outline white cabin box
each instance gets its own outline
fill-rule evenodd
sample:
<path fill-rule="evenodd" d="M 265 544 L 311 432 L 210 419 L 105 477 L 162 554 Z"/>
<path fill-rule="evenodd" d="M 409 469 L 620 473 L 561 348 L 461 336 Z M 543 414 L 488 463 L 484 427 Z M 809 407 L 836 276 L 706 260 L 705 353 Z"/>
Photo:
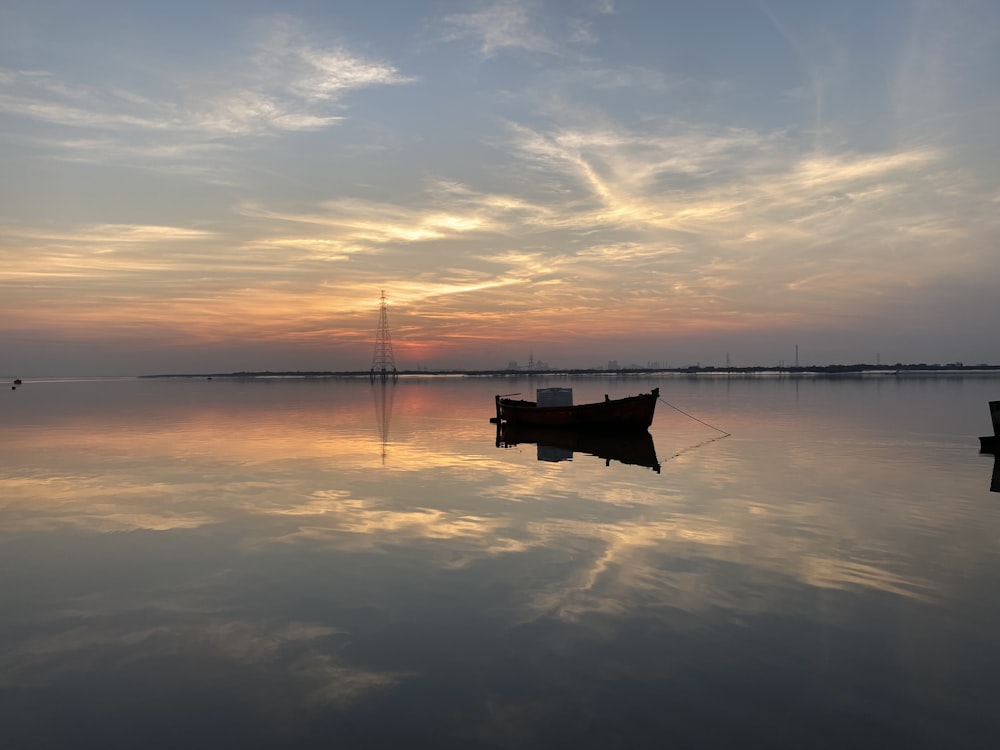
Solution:
<path fill-rule="evenodd" d="M 538 407 L 565 406 L 573 406 L 572 388 L 551 387 L 536 389 L 536 402 Z"/>

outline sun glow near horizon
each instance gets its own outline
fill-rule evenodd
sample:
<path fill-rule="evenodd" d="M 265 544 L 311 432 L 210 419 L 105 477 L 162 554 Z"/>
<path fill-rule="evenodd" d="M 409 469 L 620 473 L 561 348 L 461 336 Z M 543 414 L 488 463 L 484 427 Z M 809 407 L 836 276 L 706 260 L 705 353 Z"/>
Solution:
<path fill-rule="evenodd" d="M 602 13 L 506 0 L 482 3 L 482 18 L 451 5 L 378 3 L 370 9 L 318 9 L 293 2 L 282 16 L 250 14 L 235 4 L 187 39 L 192 53 L 182 60 L 165 52 L 178 30 L 137 9 L 116 20 L 100 13 L 76 20 L 96 41 L 132 29 L 113 59 L 133 61 L 130 74 L 110 72 L 111 52 L 92 55 L 77 36 L 46 26 L 35 5 L 18 0 L 4 10 L 0 67 L 0 145 L 9 177 L 0 189 L 0 335 L 10 367 L 43 373 L 204 369 L 356 369 L 369 360 L 380 290 L 386 290 L 398 352 L 437 367 L 497 368 L 533 349 L 562 367 L 612 360 L 719 360 L 725 352 L 766 360 L 806 339 L 819 361 L 862 360 L 881 350 L 894 360 L 996 360 L 991 334 L 1000 176 L 989 126 L 1000 108 L 997 63 L 982 51 L 999 12 L 986 6 L 938 7 L 893 2 L 866 12 L 878 38 L 853 34 L 856 10 L 731 7 L 724 23 L 701 8 L 684 22 L 669 4 L 608 5 Z M 481 25 L 491 13 L 521 18 L 534 32 L 523 37 Z M 684 60 L 698 49 L 715 52 L 711 65 Z M 938 71 L 919 88 L 914 83 L 925 68 Z M 654 25 L 668 38 L 648 38 Z"/>

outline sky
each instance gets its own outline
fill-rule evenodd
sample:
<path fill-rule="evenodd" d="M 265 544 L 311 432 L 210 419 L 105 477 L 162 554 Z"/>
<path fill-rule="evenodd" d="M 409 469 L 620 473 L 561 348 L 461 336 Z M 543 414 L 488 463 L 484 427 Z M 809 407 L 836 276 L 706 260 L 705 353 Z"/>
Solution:
<path fill-rule="evenodd" d="M 369 369 L 384 290 L 397 368 L 487 369 L 542 360 L 550 367 L 752 365 L 803 363 L 1000 363 L 1000 137 L 1000 4 L 990 0 L 557 0 L 283 0 L 178 0 L 162 3 L 61 0 L 3 0 L 0 20 L 0 377 Z"/>

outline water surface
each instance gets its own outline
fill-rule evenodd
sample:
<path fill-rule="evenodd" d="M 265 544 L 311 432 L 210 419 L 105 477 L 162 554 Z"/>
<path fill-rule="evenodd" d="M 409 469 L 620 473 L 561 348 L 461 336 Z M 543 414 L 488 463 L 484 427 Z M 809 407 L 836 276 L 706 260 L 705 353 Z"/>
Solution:
<path fill-rule="evenodd" d="M 990 491 L 995 461 L 978 453 L 978 436 L 990 432 L 987 402 L 1000 397 L 997 378 L 940 377 L 756 378 L 405 379 L 387 388 L 360 380 L 226 379 L 35 381 L 4 394 L 0 406 L 0 716 L 6 747 L 701 747 L 991 747 L 1000 725 L 995 709 L 1000 621 L 1000 494 Z M 660 389 L 663 398 L 650 431 L 660 469 L 529 443 L 497 445 L 492 396 L 547 385 L 570 385 L 578 402 Z"/>

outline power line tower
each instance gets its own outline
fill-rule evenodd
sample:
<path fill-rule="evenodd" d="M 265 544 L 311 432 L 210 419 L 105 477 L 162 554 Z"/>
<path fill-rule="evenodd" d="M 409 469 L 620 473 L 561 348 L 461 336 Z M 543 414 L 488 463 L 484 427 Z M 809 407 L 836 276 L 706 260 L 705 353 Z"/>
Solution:
<path fill-rule="evenodd" d="M 375 382 L 378 378 L 383 384 L 391 380 L 394 384 L 399 377 L 395 365 L 387 313 L 387 304 L 383 290 L 380 301 L 380 313 L 376 336 L 375 346 L 370 374 L 370 381 Z"/>

